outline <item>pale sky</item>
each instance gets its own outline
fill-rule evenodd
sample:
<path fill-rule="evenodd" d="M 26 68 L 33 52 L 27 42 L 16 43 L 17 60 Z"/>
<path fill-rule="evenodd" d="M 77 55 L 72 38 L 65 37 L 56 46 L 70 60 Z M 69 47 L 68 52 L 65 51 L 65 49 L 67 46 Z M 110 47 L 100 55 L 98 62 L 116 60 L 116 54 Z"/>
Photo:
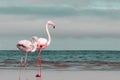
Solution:
<path fill-rule="evenodd" d="M 45 25 L 48 20 L 52 20 L 56 25 L 56 29 L 49 28 L 51 35 L 52 40 L 50 46 L 47 47 L 46 50 L 120 50 L 120 0 L 51 0 L 4 0 L 0 0 L 0 46 L 0 50 L 18 50 L 16 47 L 17 42 L 24 39 L 28 40 L 32 39 L 30 38 L 35 35 L 39 37 L 43 37 L 47 38 L 47 36 L 45 30 Z"/>

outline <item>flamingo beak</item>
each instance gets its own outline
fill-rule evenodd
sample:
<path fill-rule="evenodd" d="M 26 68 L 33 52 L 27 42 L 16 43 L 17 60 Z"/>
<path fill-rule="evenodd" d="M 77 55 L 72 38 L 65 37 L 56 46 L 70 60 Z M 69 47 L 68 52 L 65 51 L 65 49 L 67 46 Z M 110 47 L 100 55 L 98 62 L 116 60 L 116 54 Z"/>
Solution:
<path fill-rule="evenodd" d="M 55 26 L 52 27 L 55 29 Z"/>

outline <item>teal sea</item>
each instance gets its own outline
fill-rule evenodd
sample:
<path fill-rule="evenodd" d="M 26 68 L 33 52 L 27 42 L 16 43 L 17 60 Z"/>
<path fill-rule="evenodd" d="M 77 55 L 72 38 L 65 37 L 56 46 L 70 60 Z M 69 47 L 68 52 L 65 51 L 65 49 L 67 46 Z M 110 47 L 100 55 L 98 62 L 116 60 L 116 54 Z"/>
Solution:
<path fill-rule="evenodd" d="M 42 69 L 57 70 L 120 70 L 120 51 L 110 51 L 88 50 L 43 50 L 41 54 L 42 64 Z M 16 69 L 20 67 L 20 60 L 21 56 L 25 57 L 25 53 L 23 53 L 17 50 L 1 50 L 0 53 L 0 68 L 7 69 L 5 68 L 9 69 L 11 68 Z M 36 52 L 28 54 L 27 65 L 28 69 L 35 69 L 36 65 L 36 61 L 37 53 L 38 53 L 36 50 Z"/>

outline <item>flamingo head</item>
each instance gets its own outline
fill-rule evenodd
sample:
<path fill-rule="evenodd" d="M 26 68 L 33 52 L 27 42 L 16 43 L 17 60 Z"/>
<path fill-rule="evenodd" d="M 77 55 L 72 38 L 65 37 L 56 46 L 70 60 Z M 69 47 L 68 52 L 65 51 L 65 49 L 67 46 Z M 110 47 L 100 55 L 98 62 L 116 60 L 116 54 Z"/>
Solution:
<path fill-rule="evenodd" d="M 55 24 L 55 23 L 49 20 L 48 23 L 48 25 L 51 25 L 54 29 L 56 25 Z"/>
<path fill-rule="evenodd" d="M 38 39 L 38 37 L 37 36 L 34 36 L 33 35 L 32 40 L 36 42 Z"/>

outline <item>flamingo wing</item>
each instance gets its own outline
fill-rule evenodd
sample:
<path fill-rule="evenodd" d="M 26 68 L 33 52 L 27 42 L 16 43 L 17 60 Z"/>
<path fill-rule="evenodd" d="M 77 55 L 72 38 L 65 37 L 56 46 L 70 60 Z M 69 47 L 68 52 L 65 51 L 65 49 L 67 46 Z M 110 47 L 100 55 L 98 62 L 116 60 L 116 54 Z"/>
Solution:
<path fill-rule="evenodd" d="M 31 42 L 27 40 L 22 40 L 17 43 L 17 48 L 24 52 L 30 52 L 33 47 Z"/>

